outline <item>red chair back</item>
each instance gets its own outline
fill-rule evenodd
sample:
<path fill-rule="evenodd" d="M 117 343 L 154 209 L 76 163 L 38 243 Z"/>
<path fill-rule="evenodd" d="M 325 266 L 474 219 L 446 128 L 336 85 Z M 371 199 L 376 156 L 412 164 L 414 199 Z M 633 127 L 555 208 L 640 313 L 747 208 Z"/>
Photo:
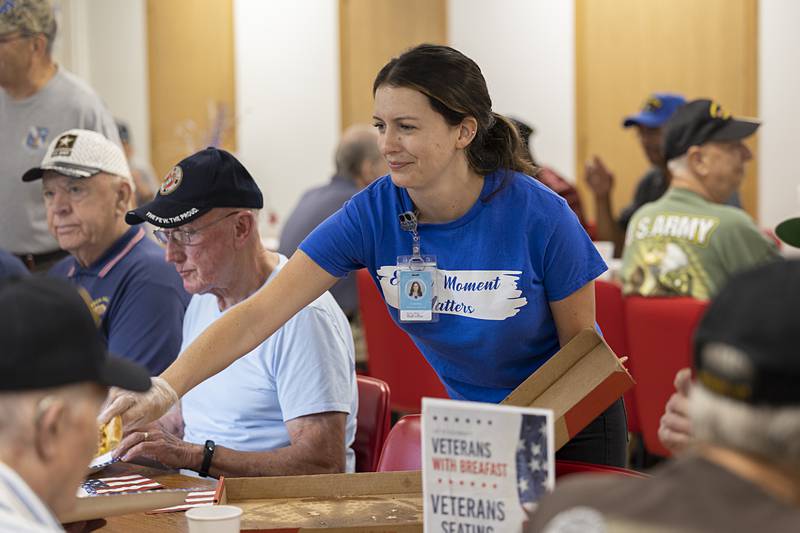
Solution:
<path fill-rule="evenodd" d="M 405 416 L 398 421 L 390 432 L 385 442 L 378 467 L 378 472 L 394 471 L 421 470 L 422 466 L 421 453 L 421 418 L 419 414 Z M 644 474 L 632 470 L 616 467 L 572 461 L 556 460 L 556 478 L 576 473 L 598 473 L 624 475 L 632 477 L 649 477 Z"/>
<path fill-rule="evenodd" d="M 629 358 L 625 365 L 636 381 L 635 362 L 630 356 L 626 328 L 623 298 L 620 286 L 615 283 L 595 279 L 596 318 L 605 340 L 610 347 L 619 357 L 628 356 Z M 641 431 L 635 399 L 635 386 L 624 394 L 625 407 L 627 416 L 628 430 L 632 433 L 640 433 Z"/>
<path fill-rule="evenodd" d="M 419 414 L 412 414 L 400 418 L 390 431 L 383 448 L 377 468 L 377 472 L 415 470 L 421 470 L 421 418 Z"/>
<path fill-rule="evenodd" d="M 381 380 L 365 376 L 357 375 L 357 381 L 359 401 L 356 432 L 353 447 L 356 458 L 356 472 L 375 472 L 384 442 L 389 431 L 391 421 L 390 400 L 390 387 Z"/>
<path fill-rule="evenodd" d="M 673 379 L 679 369 L 690 366 L 693 334 L 708 305 L 707 301 L 685 298 L 649 298 L 632 296 L 625 298 L 625 315 L 631 359 L 635 364 L 636 393 L 635 398 L 644 444 L 648 452 L 666 457 L 670 455 L 669 451 L 660 444 L 657 432 L 666 403 L 674 390 Z"/>
<path fill-rule="evenodd" d="M 438 377 L 406 333 L 395 324 L 390 315 L 383 299 L 370 274 L 365 268 L 356 273 L 359 296 L 359 305 L 366 341 L 368 357 L 367 365 L 369 375 L 387 382 L 392 390 L 391 406 L 393 410 L 401 412 L 421 412 L 421 400 L 423 396 L 447 398 L 446 392 Z"/>

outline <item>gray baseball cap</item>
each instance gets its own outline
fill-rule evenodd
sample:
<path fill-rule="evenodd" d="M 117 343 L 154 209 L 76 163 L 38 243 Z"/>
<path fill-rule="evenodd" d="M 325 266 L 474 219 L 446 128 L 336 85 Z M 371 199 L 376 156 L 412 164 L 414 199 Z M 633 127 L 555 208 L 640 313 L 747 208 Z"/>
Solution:
<path fill-rule="evenodd" d="M 47 0 L 2 0 L 0 4 L 0 35 L 18 31 L 28 34 L 44 33 L 51 38 L 56 34 L 56 23 L 51 3 Z"/>

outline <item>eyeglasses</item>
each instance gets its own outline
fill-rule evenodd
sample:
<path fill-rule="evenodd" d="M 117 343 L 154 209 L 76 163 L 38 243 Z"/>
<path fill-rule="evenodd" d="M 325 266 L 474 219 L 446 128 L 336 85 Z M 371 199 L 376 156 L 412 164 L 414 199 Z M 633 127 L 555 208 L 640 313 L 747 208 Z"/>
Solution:
<path fill-rule="evenodd" d="M 242 212 L 242 210 L 238 210 L 227 214 L 210 223 L 198 228 L 194 228 L 189 230 L 173 229 L 166 230 L 162 229 L 158 229 L 153 232 L 156 238 L 161 244 L 166 245 L 171 241 L 175 244 L 183 246 L 190 246 L 200 244 L 196 239 L 196 235 L 200 232 L 231 216 Z"/>

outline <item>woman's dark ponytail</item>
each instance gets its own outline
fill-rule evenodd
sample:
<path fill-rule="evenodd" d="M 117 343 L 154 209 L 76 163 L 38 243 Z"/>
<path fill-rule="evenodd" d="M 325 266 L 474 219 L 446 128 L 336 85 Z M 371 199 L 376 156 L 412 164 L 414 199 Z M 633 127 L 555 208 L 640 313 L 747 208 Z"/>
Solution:
<path fill-rule="evenodd" d="M 471 168 L 477 173 L 483 175 L 493 172 L 499 169 L 508 169 L 518 171 L 532 176 L 536 174 L 536 169 L 524 156 L 524 147 L 517 129 L 509 119 L 497 113 L 492 112 L 486 126 L 479 124 L 475 139 L 467 148 L 467 157 Z"/>

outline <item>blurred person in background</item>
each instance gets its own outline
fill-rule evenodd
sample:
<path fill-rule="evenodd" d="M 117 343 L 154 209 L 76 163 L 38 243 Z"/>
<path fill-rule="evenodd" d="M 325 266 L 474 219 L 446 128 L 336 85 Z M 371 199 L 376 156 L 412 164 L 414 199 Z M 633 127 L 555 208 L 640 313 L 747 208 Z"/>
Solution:
<path fill-rule="evenodd" d="M 0 247 L 18 256 L 31 270 L 43 272 L 66 255 L 48 231 L 45 210 L 39 186 L 18 180 L 24 171 L 40 163 L 50 142 L 65 130 L 76 128 L 98 131 L 116 143 L 120 143 L 113 118 L 95 92 L 84 82 L 55 63 L 51 55 L 56 33 L 56 23 L 50 2 L 46 0 L 15 0 L 0 3 Z"/>
<path fill-rule="evenodd" d="M 135 205 L 139 206 L 151 200 L 158 188 L 159 184 L 152 166 L 146 161 L 137 155 L 133 145 L 130 130 L 127 123 L 117 118 L 116 123 L 119 135 L 125 155 L 127 159 L 136 190 L 135 193 Z"/>

